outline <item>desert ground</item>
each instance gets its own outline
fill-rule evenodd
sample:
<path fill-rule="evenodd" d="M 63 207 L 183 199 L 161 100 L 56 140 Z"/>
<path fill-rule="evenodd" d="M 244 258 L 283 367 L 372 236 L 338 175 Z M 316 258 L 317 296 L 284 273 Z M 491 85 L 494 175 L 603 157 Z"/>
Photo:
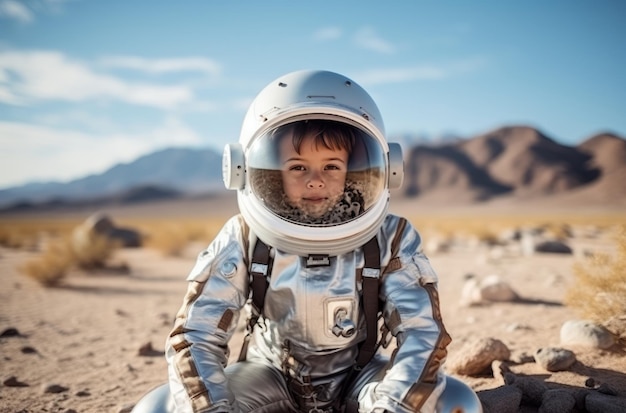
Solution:
<path fill-rule="evenodd" d="M 128 248 L 117 251 L 114 261 L 126 263 L 129 273 L 105 269 L 89 274 L 73 271 L 58 288 L 46 288 L 20 273 L 19 266 L 37 255 L 37 251 L 0 248 L 0 333 L 5 333 L 0 339 L 0 412 L 127 412 L 147 391 L 167 380 L 166 365 L 163 354 L 165 340 L 186 289 L 185 278 L 202 246 L 191 243 L 179 257 L 168 256 L 151 248 Z M 610 228 L 573 227 L 573 235 L 566 241 L 572 249 L 572 254 L 540 253 L 524 255 L 508 249 L 494 249 L 471 239 L 462 239 L 443 245 L 440 236 L 421 222 L 426 252 L 439 276 L 440 299 L 445 324 L 453 339 L 448 349 L 452 359 L 467 343 L 478 338 L 494 338 L 502 341 L 515 354 L 534 354 L 539 347 L 560 346 L 559 330 L 565 321 L 580 318 L 574 309 L 563 304 L 565 293 L 574 280 L 573 265 L 590 253 L 601 252 L 611 254 L 615 251 L 614 231 Z M 606 350 L 572 347 L 578 361 L 566 371 L 550 372 L 531 362 L 509 366 L 514 374 L 532 377 L 545 383 L 551 388 L 588 388 L 592 378 L 595 386 L 606 383 L 621 397 L 626 398 L 626 354 L 621 346 Z M 181 214 L 201 216 L 218 215 L 226 217 L 237 209 L 233 202 L 213 206 L 209 201 L 188 205 L 158 205 L 112 208 L 107 211 L 114 220 L 124 221 L 136 216 L 154 216 L 167 220 Z M 497 274 L 524 299 L 469 307 L 462 304 L 462 288 L 469 273 L 480 278 Z M 546 206 L 494 204 L 488 207 L 436 208 L 439 214 L 487 222 L 502 211 L 517 215 L 546 213 Z M 601 220 L 608 214 L 624 217 L 626 210 L 623 206 L 608 209 L 598 205 L 583 209 L 559 205 L 551 212 L 555 215 L 580 214 Z M 485 374 L 476 377 L 458 376 L 478 393 L 504 385 L 500 377 Z M 433 208 L 405 202 L 392 205 L 390 211 L 409 216 L 432 213 Z M 233 339 L 231 358 L 238 355 L 240 334 Z M 538 411 L 527 406 L 524 411 Z M 88 211 L 74 212 L 87 215 Z"/>

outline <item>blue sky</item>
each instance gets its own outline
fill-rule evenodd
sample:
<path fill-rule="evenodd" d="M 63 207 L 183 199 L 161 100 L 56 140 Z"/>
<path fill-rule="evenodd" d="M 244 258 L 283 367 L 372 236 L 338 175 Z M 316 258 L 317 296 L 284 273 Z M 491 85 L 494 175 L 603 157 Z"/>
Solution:
<path fill-rule="evenodd" d="M 597 132 L 610 131 L 626 137 L 626 1 L 534 1 L 324 1 L 194 1 L 0 0 L 0 189 L 32 181 L 65 181 L 104 171 L 111 166 L 169 146 L 210 147 L 220 152 L 226 143 L 237 141 L 245 110 L 258 91 L 281 74 L 300 69 L 327 69 L 343 73 L 365 87 L 379 104 L 390 139 L 404 134 L 473 136 L 506 124 L 532 125 L 559 142 L 574 146 Z"/>

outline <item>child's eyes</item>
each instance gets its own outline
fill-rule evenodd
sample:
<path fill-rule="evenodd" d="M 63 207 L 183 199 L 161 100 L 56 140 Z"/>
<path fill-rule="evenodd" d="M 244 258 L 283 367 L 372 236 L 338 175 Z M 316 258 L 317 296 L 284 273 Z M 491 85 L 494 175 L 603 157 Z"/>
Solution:
<path fill-rule="evenodd" d="M 330 164 L 332 165 L 328 165 L 324 168 L 327 170 L 340 170 L 341 168 L 337 165 L 336 165 Z"/>
<path fill-rule="evenodd" d="M 307 167 L 303 165 L 294 165 L 288 168 L 288 169 L 292 171 L 306 171 Z M 324 166 L 324 170 L 332 170 L 334 171 L 343 169 L 338 165 L 332 164 L 331 164 Z"/>

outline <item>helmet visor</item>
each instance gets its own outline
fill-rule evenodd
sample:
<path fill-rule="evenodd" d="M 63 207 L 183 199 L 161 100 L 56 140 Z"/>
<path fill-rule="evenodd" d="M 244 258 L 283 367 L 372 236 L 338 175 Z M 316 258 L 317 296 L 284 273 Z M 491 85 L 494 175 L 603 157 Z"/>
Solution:
<path fill-rule="evenodd" d="M 343 224 L 357 218 L 367 212 L 384 193 L 386 166 L 384 152 L 377 139 L 356 126 L 332 120 L 308 119 L 285 124 L 268 131 L 255 140 L 247 154 L 251 190 L 254 196 L 270 211 L 283 219 L 300 225 L 315 226 L 330 226 Z"/>

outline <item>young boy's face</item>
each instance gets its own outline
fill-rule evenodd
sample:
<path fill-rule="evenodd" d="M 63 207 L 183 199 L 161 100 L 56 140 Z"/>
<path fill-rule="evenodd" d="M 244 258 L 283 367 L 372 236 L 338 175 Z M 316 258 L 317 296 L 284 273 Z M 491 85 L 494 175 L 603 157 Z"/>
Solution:
<path fill-rule="evenodd" d="M 321 216 L 332 208 L 340 199 L 344 191 L 349 153 L 344 149 L 330 150 L 321 143 L 317 144 L 312 136 L 306 135 L 302 142 L 299 153 L 295 150 L 291 136 L 284 137 L 280 144 L 280 157 L 282 168 L 283 187 L 290 205 L 298 208 L 308 215 L 316 218 Z"/>

